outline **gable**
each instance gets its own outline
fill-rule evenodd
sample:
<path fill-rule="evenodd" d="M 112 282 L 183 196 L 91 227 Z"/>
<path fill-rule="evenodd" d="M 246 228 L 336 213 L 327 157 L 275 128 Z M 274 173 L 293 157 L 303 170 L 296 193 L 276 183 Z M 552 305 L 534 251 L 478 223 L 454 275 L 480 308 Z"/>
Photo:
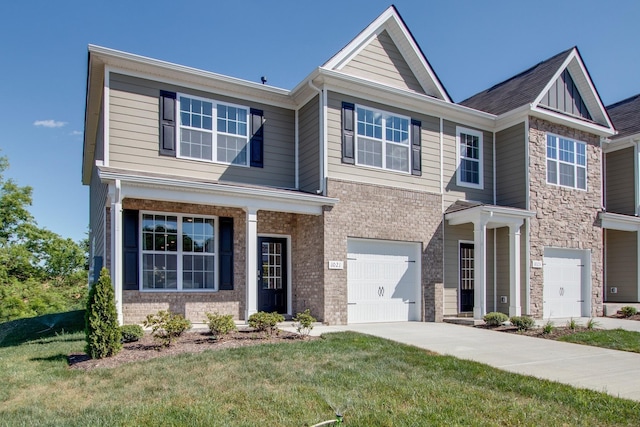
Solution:
<path fill-rule="evenodd" d="M 566 68 L 556 80 L 540 101 L 541 104 L 552 109 L 589 120 L 593 120 L 578 89 L 569 71 Z"/>
<path fill-rule="evenodd" d="M 348 62 L 343 66 L 342 71 L 346 73 L 392 86 L 410 90 L 420 93 L 425 93 L 418 80 L 405 59 L 387 31 L 385 30 L 380 33 L 371 40 L 367 46 Z"/>

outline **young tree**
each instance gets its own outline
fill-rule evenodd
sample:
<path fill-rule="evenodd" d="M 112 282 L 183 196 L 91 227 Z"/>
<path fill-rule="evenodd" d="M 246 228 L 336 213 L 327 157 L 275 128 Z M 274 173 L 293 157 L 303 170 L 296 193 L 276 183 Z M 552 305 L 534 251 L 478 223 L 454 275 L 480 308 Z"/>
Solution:
<path fill-rule="evenodd" d="M 86 353 L 92 358 L 101 358 L 113 356 L 119 352 L 122 347 L 121 340 L 122 338 L 117 317 L 114 292 L 109 274 L 107 268 L 102 268 L 99 280 L 90 288 L 85 317 L 86 324 L 85 329 L 87 345 L 86 346 Z"/>

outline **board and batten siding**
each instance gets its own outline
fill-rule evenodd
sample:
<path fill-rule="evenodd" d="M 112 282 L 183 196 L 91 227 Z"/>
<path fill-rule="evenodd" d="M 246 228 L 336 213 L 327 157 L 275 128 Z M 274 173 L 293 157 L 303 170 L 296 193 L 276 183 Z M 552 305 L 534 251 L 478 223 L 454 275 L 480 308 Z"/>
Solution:
<path fill-rule="evenodd" d="M 335 179 L 395 187 L 402 189 L 440 193 L 440 162 L 439 119 L 436 117 L 413 113 L 408 111 L 340 94 L 328 92 L 328 176 Z M 342 145 L 341 110 L 343 101 L 366 107 L 404 116 L 421 121 L 421 144 L 422 176 L 417 176 L 405 173 L 363 166 L 342 163 Z"/>
<path fill-rule="evenodd" d="M 341 69 L 342 72 L 388 85 L 421 93 L 425 93 L 417 79 L 387 31 L 383 31 L 370 41 L 370 43 Z"/>
<path fill-rule="evenodd" d="M 320 139 L 319 122 L 320 118 L 319 107 L 319 96 L 316 96 L 300 109 L 298 114 L 299 124 L 299 187 L 302 191 L 314 193 L 320 188 Z"/>
<path fill-rule="evenodd" d="M 264 185 L 283 188 L 293 188 L 295 184 L 295 112 L 291 110 L 247 101 L 144 79 L 113 73 L 110 76 L 110 86 L 109 109 L 110 113 L 109 128 L 110 139 L 109 143 L 110 167 L 155 173 L 161 173 L 203 180 L 233 182 L 257 185 Z M 237 166 L 196 160 L 177 158 L 159 155 L 159 98 L 160 90 L 172 91 L 262 110 L 264 114 L 264 168 Z"/>
<path fill-rule="evenodd" d="M 607 293 L 605 301 L 612 302 L 635 302 L 639 301 L 637 278 L 637 232 L 633 232 L 613 230 L 605 230 L 606 258 L 606 291 Z M 617 294 L 610 293 L 612 286 L 617 288 Z"/>
<path fill-rule="evenodd" d="M 634 180 L 635 182 L 634 160 L 635 156 L 633 147 L 627 148 L 607 153 L 605 156 L 605 167 L 606 175 L 605 180 L 606 190 L 606 210 L 610 212 L 631 215 L 635 215 L 635 193 Z"/>
<path fill-rule="evenodd" d="M 526 138 L 525 125 L 524 122 L 498 132 L 496 136 L 496 202 L 497 205 L 526 209 L 526 189 L 527 185 L 526 178 Z"/>

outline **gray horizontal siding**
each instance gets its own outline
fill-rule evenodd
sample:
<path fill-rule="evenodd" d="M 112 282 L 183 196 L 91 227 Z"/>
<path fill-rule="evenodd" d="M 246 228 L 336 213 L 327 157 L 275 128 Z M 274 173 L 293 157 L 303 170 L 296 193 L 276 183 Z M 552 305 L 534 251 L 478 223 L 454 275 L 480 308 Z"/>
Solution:
<path fill-rule="evenodd" d="M 97 172 L 97 168 L 94 167 L 91 178 L 89 197 L 90 199 L 90 216 L 89 220 L 90 234 L 90 245 L 92 240 L 94 241 L 94 251 L 90 255 L 91 257 L 98 256 L 105 256 L 104 251 L 105 238 L 104 221 L 105 209 L 107 197 L 108 186 L 100 182 Z"/>
<path fill-rule="evenodd" d="M 500 131 L 496 135 L 496 203 L 500 205 L 526 209 L 526 158 L 525 123 L 520 123 L 507 129 Z"/>
<path fill-rule="evenodd" d="M 423 89 L 409 66 L 393 41 L 387 32 L 383 31 L 376 37 L 342 69 L 343 72 L 365 78 L 392 86 L 424 93 Z"/>
<path fill-rule="evenodd" d="M 612 302 L 635 302 L 639 301 L 637 286 L 637 233 L 613 230 L 605 230 L 606 259 L 606 281 L 607 293 L 606 300 Z M 610 292 L 611 287 L 617 287 L 618 291 L 615 295 Z"/>
<path fill-rule="evenodd" d="M 319 112 L 319 97 L 316 96 L 299 110 L 299 183 L 301 191 L 314 192 L 320 188 L 320 151 Z"/>
<path fill-rule="evenodd" d="M 109 150 L 111 167 L 156 173 L 164 173 L 191 178 L 214 181 L 225 181 L 288 188 L 295 187 L 295 148 L 294 143 L 295 122 L 294 111 L 262 104 L 250 103 L 243 100 L 160 83 L 149 80 L 116 74 L 111 74 L 110 82 L 109 133 L 110 137 Z M 234 166 L 194 160 L 159 156 L 159 90 L 174 91 L 264 110 L 265 123 L 264 128 L 264 168 Z"/>
<path fill-rule="evenodd" d="M 409 111 L 398 109 L 357 98 L 344 96 L 330 91 L 328 97 L 328 175 L 332 178 L 381 185 L 392 186 L 404 189 L 428 191 L 438 193 L 440 192 L 440 160 L 439 121 L 436 117 L 418 114 L 413 114 Z M 409 174 L 342 163 L 341 128 L 341 110 L 343 101 L 410 117 L 422 121 L 421 135 L 422 147 L 421 157 L 422 161 L 422 176 L 416 176 Z"/>
<path fill-rule="evenodd" d="M 444 240 L 444 264 L 445 268 L 444 277 L 444 287 L 457 289 L 459 285 L 459 241 L 463 240 L 473 242 L 474 238 L 473 229 L 473 224 L 469 223 L 455 226 L 445 225 Z"/>
<path fill-rule="evenodd" d="M 634 183 L 635 179 L 634 162 L 634 148 L 628 148 L 608 153 L 605 156 L 605 165 L 606 175 L 605 179 L 606 191 L 606 211 L 611 212 L 631 215 L 635 215 L 635 188 Z"/>

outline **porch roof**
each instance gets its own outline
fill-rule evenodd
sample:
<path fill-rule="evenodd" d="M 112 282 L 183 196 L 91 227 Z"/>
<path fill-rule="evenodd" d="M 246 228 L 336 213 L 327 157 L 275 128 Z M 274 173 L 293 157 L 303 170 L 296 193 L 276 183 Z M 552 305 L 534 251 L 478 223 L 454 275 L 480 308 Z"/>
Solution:
<path fill-rule="evenodd" d="M 444 218 L 452 225 L 459 225 L 467 223 L 484 223 L 487 228 L 498 228 L 513 225 L 518 225 L 523 223 L 524 219 L 535 216 L 535 212 L 523 209 L 503 206 L 492 205 L 466 201 L 458 201 L 448 208 Z"/>
<path fill-rule="evenodd" d="M 603 229 L 608 229 L 622 231 L 640 231 L 640 217 L 629 215 L 619 214 L 607 212 L 600 212 L 599 217 L 601 221 L 601 225 Z"/>

